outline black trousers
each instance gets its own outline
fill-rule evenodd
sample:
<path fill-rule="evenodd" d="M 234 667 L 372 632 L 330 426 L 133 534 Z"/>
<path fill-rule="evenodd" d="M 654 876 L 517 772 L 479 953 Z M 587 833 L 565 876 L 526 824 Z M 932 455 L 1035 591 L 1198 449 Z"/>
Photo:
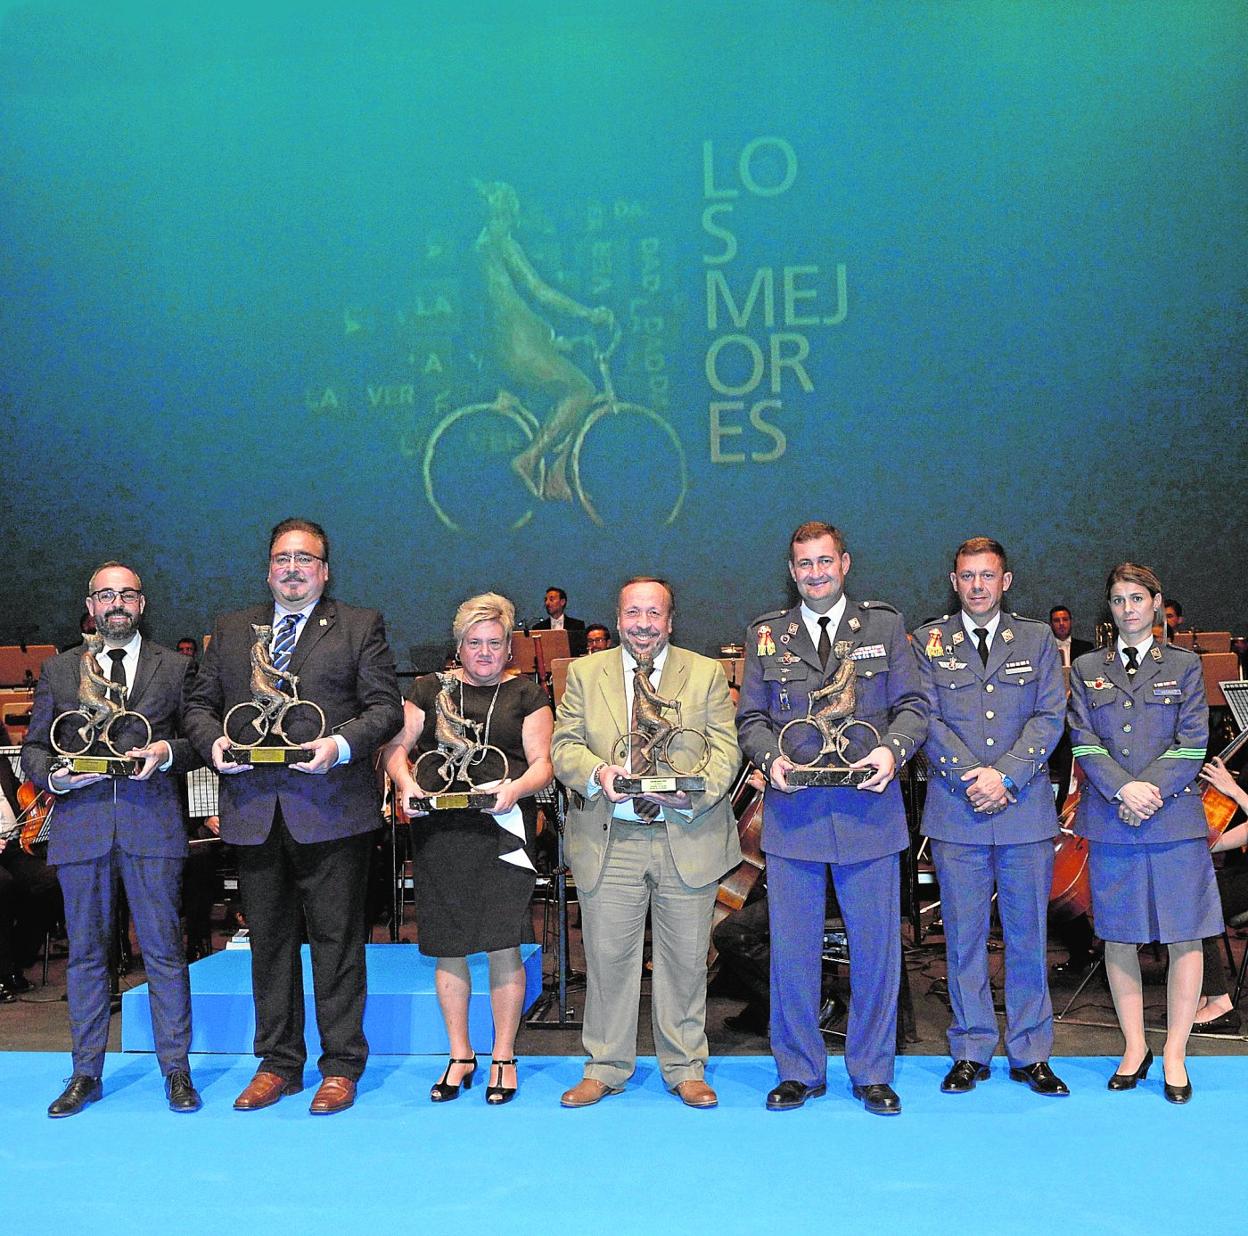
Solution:
<path fill-rule="evenodd" d="M 259 846 L 236 846 L 240 891 L 251 942 L 253 996 L 256 1010 L 255 1054 L 260 1058 L 260 1069 L 298 1083 L 306 1060 L 303 975 L 300 951 L 305 924 L 310 951 L 316 1015 L 322 1050 L 318 1063 L 322 1076 L 339 1076 L 359 1080 L 369 1053 L 362 1026 L 366 993 L 365 948 L 367 931 L 364 910 L 372 833 L 315 843 L 298 843 L 286 828 L 279 805 L 268 838 Z"/>

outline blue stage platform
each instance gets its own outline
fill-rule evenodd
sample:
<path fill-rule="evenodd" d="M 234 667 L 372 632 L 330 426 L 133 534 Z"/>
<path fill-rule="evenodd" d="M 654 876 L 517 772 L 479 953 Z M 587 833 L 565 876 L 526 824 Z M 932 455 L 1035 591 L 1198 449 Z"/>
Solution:
<path fill-rule="evenodd" d="M 435 963 L 411 944 L 367 945 L 368 993 L 364 1026 L 371 1053 L 390 1055 L 445 1054 L 449 1045 L 437 1004 L 434 985 Z M 198 1053 L 250 1054 L 253 1046 L 254 1021 L 249 950 L 231 948 L 190 965 L 193 1029 L 191 1051 Z M 122 1051 L 149 1052 L 154 1050 L 147 984 L 142 984 L 122 996 Z M 470 1032 L 474 1042 L 490 1043 L 492 1022 L 488 993 L 488 963 L 484 954 L 468 959 L 474 992 L 470 1006 Z M 312 1060 L 319 1054 L 309 953 L 307 946 L 302 949 L 306 1039 Z M 524 945 L 521 950 L 526 973 L 526 1010 L 537 1000 L 542 986 L 542 952 L 538 945 Z"/>
<path fill-rule="evenodd" d="M 1053 1059 L 1073 1093 L 1066 1099 L 1040 1098 L 1007 1078 L 1005 1061 L 993 1060 L 993 1077 L 967 1096 L 939 1093 L 947 1057 L 901 1057 L 895 1082 L 906 1109 L 900 1118 L 874 1118 L 852 1099 L 841 1058 L 828 1060 L 828 1094 L 796 1112 L 767 1113 L 762 1102 L 776 1075 L 770 1057 L 712 1057 L 707 1076 L 721 1096 L 717 1111 L 691 1111 L 665 1092 L 654 1058 L 643 1058 L 625 1092 L 584 1111 L 561 1110 L 558 1095 L 581 1077 L 583 1058 L 525 1056 L 522 1049 L 517 1101 L 497 1109 L 487 1107 L 480 1084 L 453 1103 L 433 1105 L 427 1097 L 443 1061 L 395 1056 L 371 1059 L 354 1109 L 328 1118 L 308 1115 L 315 1070 L 304 1075 L 309 1089 L 259 1113 L 234 1113 L 230 1104 L 254 1073 L 254 1057 L 197 1056 L 190 1062 L 205 1108 L 192 1116 L 166 1110 L 158 1066 L 151 1055 L 110 1054 L 104 1063 L 104 1099 L 71 1119 L 52 1121 L 44 1113 L 70 1069 L 67 1053 L 0 1053 L 0 1223 L 6 1233 L 237 1236 L 283 1231 L 308 1236 L 387 1231 L 462 1236 L 601 1231 L 616 1236 L 823 1236 L 888 1232 L 905 1236 L 1206 1235 L 1242 1231 L 1243 1205 L 1237 1167 L 1248 1087 L 1248 1057 L 1201 1057 L 1188 1060 L 1196 1095 L 1186 1108 L 1162 1098 L 1160 1067 L 1135 1091 L 1112 1095 L 1104 1086 L 1116 1058 Z"/>

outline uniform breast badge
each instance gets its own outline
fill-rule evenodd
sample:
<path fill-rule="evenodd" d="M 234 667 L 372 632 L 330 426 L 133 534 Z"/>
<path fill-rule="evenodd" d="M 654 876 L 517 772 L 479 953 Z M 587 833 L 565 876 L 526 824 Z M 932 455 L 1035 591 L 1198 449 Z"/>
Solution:
<path fill-rule="evenodd" d="M 774 655 L 776 651 L 776 646 L 772 636 L 772 630 L 769 625 L 763 624 L 757 630 L 757 642 L 756 655 L 760 657 Z"/>

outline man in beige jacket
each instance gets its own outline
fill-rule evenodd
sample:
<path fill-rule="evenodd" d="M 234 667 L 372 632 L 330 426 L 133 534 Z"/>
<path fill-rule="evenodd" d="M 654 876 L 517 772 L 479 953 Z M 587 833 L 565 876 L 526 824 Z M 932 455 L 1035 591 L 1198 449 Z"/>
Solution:
<path fill-rule="evenodd" d="M 635 1068 L 638 1007 L 646 913 L 651 912 L 653 969 L 652 1020 L 656 1052 L 666 1087 L 690 1107 L 714 1107 L 718 1098 L 703 1077 L 708 1048 L 705 1032 L 706 960 L 718 879 L 742 859 L 728 796 L 740 763 L 727 679 L 717 662 L 669 644 L 674 615 L 673 591 L 664 580 L 646 577 L 626 582 L 619 595 L 619 647 L 576 660 L 570 667 L 566 691 L 559 708 L 551 750 L 556 774 L 571 796 L 565 841 L 581 908 L 588 980 L 583 1039 L 589 1058 L 583 1080 L 561 1097 L 564 1107 L 586 1107 L 620 1091 Z M 688 733 L 673 738 L 673 749 L 696 761 L 706 749 L 705 791 L 656 793 L 630 798 L 614 788 L 637 757 L 621 739 L 636 727 L 634 706 L 639 668 L 651 667 L 648 685 L 665 701 L 679 701 L 679 719 L 664 709 L 661 721 L 705 735 L 705 745 Z"/>

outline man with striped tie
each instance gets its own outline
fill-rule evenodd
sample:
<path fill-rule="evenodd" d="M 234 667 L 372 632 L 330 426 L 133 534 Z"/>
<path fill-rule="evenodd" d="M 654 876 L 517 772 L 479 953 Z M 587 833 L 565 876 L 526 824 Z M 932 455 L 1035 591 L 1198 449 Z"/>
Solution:
<path fill-rule="evenodd" d="M 309 520 L 285 519 L 272 529 L 267 576 L 272 602 L 220 616 L 187 703 L 186 728 L 196 746 L 221 774 L 220 837 L 235 847 L 243 907 L 250 933 L 258 1072 L 234 1104 L 237 1110 L 258 1110 L 302 1089 L 305 1058 L 300 922 L 306 920 L 314 979 L 322 1080 L 309 1110 L 326 1115 L 351 1107 L 368 1052 L 363 1030 L 366 925 L 364 908 L 371 835 L 381 825 L 380 806 L 372 765 L 374 751 L 401 727 L 402 714 L 393 658 L 379 612 L 349 606 L 324 595 L 329 579 L 329 541 L 324 529 Z M 299 764 L 255 766 L 231 762 L 222 719 L 234 705 L 251 699 L 251 653 L 254 626 L 273 626 L 271 654 L 274 667 L 298 679 L 299 697 L 316 703 L 326 716 L 326 735 L 304 744 L 309 756 Z"/>

